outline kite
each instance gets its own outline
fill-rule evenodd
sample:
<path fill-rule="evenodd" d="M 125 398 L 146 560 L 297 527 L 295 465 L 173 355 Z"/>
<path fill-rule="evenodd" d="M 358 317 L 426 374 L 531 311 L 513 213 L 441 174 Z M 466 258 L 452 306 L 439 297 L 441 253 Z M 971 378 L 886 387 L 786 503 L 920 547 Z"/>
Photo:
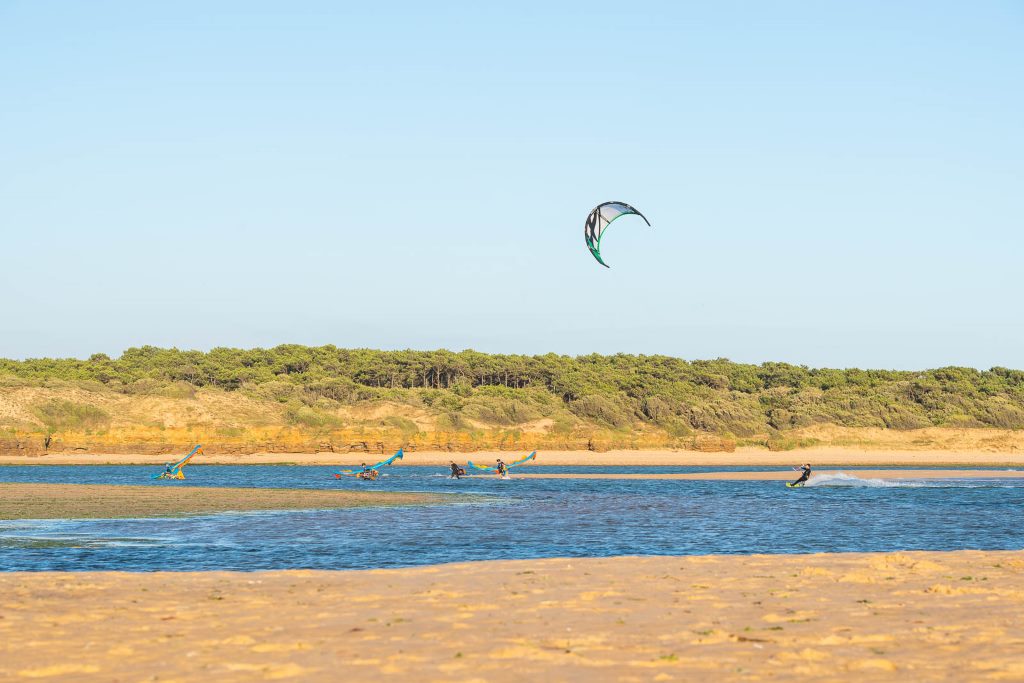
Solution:
<path fill-rule="evenodd" d="M 623 202 L 612 201 L 603 203 L 594 208 L 588 216 L 585 225 L 585 240 L 588 248 L 596 260 L 605 267 L 609 267 L 602 258 L 600 251 L 600 244 L 603 234 L 614 221 L 623 216 L 630 215 L 640 216 L 650 227 L 650 222 L 635 208 Z"/>
<path fill-rule="evenodd" d="M 391 464 L 396 460 L 400 460 L 404 458 L 403 450 L 399 449 L 393 456 L 370 467 L 366 467 L 360 470 L 343 470 L 334 474 L 335 478 L 339 479 L 343 476 L 355 477 L 359 479 L 372 481 L 377 479 L 379 475 L 379 469 L 383 467 Z"/>
<path fill-rule="evenodd" d="M 536 457 L 536 450 L 514 462 L 508 463 L 505 466 L 507 470 L 535 459 Z M 468 461 L 468 466 L 474 469 L 487 472 L 498 473 L 498 469 L 495 467 L 484 466 L 475 464 L 471 461 Z"/>
<path fill-rule="evenodd" d="M 196 445 L 185 457 L 172 465 L 168 463 L 165 467 L 164 471 L 152 477 L 154 479 L 171 479 L 184 480 L 183 467 L 196 455 L 203 454 L 201 445 Z"/>

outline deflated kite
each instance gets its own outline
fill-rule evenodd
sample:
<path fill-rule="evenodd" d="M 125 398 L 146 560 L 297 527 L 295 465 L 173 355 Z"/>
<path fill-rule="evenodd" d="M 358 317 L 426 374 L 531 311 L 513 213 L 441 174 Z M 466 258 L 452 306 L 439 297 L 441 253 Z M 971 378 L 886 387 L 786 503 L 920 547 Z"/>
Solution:
<path fill-rule="evenodd" d="M 588 216 L 585 225 L 585 238 L 587 246 L 594 257 L 602 266 L 609 267 L 603 260 L 600 251 L 600 244 L 602 236 L 612 222 L 623 216 L 630 215 L 638 215 L 650 226 L 649 220 L 633 207 L 623 202 L 612 201 L 603 203 L 594 208 Z"/>

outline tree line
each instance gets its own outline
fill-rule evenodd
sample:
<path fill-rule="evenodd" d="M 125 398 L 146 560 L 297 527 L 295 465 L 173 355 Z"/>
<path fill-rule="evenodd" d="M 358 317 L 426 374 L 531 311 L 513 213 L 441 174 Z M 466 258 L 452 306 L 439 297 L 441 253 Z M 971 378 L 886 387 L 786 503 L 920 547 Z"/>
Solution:
<path fill-rule="evenodd" d="M 579 418 L 623 429 L 636 422 L 649 422 L 671 431 L 692 429 L 745 435 L 826 423 L 906 429 L 930 426 L 984 426 L 1024 429 L 1024 371 L 997 367 L 985 371 L 959 367 L 912 371 L 812 368 L 784 363 L 742 364 L 723 359 L 689 361 L 662 355 L 524 355 L 488 354 L 475 351 L 388 351 L 283 345 L 267 349 L 215 348 L 207 352 L 149 347 L 129 348 L 116 358 L 97 353 L 87 359 L 0 360 L 0 374 L 31 383 L 58 381 L 99 383 L 113 390 L 129 392 L 142 385 L 161 383 L 217 388 L 227 391 L 283 392 L 284 400 L 297 396 L 311 406 L 318 400 L 348 403 L 394 397 L 441 405 L 452 415 L 485 396 L 505 404 L 491 409 L 515 413 L 515 404 L 549 406 L 546 413 L 560 406 Z"/>

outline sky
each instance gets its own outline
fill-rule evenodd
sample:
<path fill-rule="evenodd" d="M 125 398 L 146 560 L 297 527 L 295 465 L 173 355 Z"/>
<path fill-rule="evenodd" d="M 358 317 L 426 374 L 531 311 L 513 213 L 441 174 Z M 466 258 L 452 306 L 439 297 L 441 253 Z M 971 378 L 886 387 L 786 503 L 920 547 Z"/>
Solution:
<path fill-rule="evenodd" d="M 75 2 L 0 0 L 0 357 L 86 356 L 145 344 L 192 349 L 308 344 L 395 349 L 469 348 L 502 353 L 638 353 L 826 366 L 916 369 L 949 365 L 1024 368 L 1024 5 L 1019 0 L 964 2 L 438 2 Z M 591 207 L 606 200 L 628 201 L 650 219 L 622 218 L 602 240 L 603 269 L 584 247 L 583 223 Z"/>

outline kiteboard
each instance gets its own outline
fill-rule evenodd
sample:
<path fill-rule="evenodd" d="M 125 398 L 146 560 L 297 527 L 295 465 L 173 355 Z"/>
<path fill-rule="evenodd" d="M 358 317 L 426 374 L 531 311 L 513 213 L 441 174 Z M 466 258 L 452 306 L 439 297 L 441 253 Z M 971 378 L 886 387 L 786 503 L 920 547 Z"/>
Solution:
<path fill-rule="evenodd" d="M 169 471 L 167 470 L 152 476 L 152 479 L 167 479 L 184 480 L 183 467 L 196 455 L 203 454 L 201 445 L 196 445 L 186 456 L 171 466 Z"/>
<path fill-rule="evenodd" d="M 400 460 L 404 458 L 403 450 L 399 449 L 393 456 L 372 466 L 362 470 L 344 470 L 334 473 L 335 478 L 339 479 L 343 476 L 354 477 L 359 479 L 372 481 L 377 479 L 379 475 L 379 469 L 385 466 L 391 465 L 396 460 Z"/>
<path fill-rule="evenodd" d="M 536 458 L 536 451 L 534 451 L 518 460 L 510 463 L 506 463 L 506 470 L 533 460 Z M 468 461 L 468 466 L 476 470 L 494 473 L 498 472 L 498 468 L 487 466 L 474 464 L 472 461 Z"/>
<path fill-rule="evenodd" d="M 786 483 L 786 487 L 789 488 L 800 488 L 804 486 L 804 484 L 802 483 Z"/>

